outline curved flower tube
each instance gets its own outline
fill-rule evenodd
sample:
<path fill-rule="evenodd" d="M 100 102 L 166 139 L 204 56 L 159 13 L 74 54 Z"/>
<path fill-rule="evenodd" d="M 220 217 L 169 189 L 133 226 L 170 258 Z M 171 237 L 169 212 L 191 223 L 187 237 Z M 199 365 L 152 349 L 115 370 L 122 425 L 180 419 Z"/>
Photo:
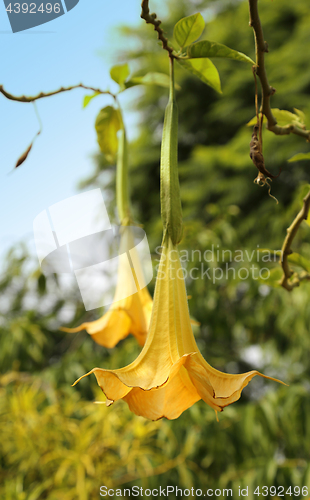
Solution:
<path fill-rule="evenodd" d="M 127 259 L 119 258 L 119 263 L 116 289 L 113 302 L 108 311 L 100 319 L 90 322 L 86 322 L 75 328 L 70 328 L 62 327 L 61 330 L 67 332 L 77 332 L 85 329 L 95 342 L 105 347 L 110 348 L 114 347 L 118 342 L 130 334 L 134 335 L 140 345 L 144 345 L 147 334 L 151 316 L 153 302 L 146 286 L 141 289 L 136 278 L 137 274 L 142 275 L 142 271 L 137 251 L 135 250 L 132 238 L 131 228 L 124 226 L 121 238 L 120 247 L 120 254 L 124 253 L 128 254 L 129 247 L 134 255 L 135 268 L 129 266 Z"/>
<path fill-rule="evenodd" d="M 131 411 L 138 415 L 154 420 L 164 417 L 174 419 L 201 398 L 217 412 L 239 399 L 243 388 L 257 375 L 279 382 L 279 380 L 264 375 L 255 370 L 242 374 L 227 374 L 214 369 L 205 361 L 196 344 L 191 327 L 184 278 L 177 248 L 168 236 L 164 242 L 158 273 L 155 291 L 152 315 L 147 340 L 140 354 L 135 361 L 123 368 L 114 370 L 95 368 L 78 379 L 74 385 L 82 378 L 94 373 L 98 383 L 107 398 L 108 406 L 118 399 L 124 399 L 128 404 Z"/>

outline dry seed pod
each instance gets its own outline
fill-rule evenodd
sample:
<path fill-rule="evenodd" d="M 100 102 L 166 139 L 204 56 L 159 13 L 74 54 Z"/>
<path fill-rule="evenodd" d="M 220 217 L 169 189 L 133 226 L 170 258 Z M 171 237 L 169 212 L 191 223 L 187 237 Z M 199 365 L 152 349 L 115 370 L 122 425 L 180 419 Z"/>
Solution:
<path fill-rule="evenodd" d="M 250 157 L 255 166 L 264 177 L 268 177 L 272 179 L 276 178 L 281 174 L 281 169 L 279 174 L 275 176 L 268 171 L 265 166 L 264 159 L 262 152 L 261 142 L 258 137 L 259 124 L 258 123 L 254 125 L 253 130 L 252 138 L 250 144 Z M 256 183 L 262 182 L 265 181 L 259 174 Z"/>
<path fill-rule="evenodd" d="M 36 138 L 40 133 L 40 130 L 36 135 L 35 137 L 26 150 L 18 159 L 15 165 L 14 169 L 18 168 L 27 158 L 31 150 L 33 145 Z"/>

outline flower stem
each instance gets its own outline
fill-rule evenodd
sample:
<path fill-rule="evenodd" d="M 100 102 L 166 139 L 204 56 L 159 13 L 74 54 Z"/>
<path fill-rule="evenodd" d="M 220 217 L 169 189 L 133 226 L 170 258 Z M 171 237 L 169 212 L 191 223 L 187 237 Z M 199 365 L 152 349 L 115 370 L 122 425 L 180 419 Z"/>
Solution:
<path fill-rule="evenodd" d="M 178 172 L 178 110 L 175 96 L 174 75 L 174 62 L 173 58 L 169 58 L 170 62 L 170 85 L 169 100 L 166 108 L 164 122 L 161 150 L 161 167 L 160 171 L 161 183 L 161 212 L 164 229 L 164 239 L 167 232 L 175 246 L 181 241 L 182 235 L 182 213 Z"/>
<path fill-rule="evenodd" d="M 117 166 L 116 164 L 116 200 L 118 213 L 121 225 L 129 225 L 131 220 L 130 213 L 129 188 L 128 185 L 128 164 L 127 141 L 125 128 L 120 108 L 118 108 L 120 117 L 121 127 L 118 133 L 119 134 L 118 139 Z"/>

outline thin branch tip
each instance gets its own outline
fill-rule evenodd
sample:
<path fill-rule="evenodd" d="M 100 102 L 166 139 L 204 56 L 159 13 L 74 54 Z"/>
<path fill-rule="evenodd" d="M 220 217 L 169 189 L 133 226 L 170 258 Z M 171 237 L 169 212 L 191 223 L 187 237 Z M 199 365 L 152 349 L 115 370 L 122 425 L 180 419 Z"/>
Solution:
<path fill-rule="evenodd" d="M 116 95 L 111 92 L 107 90 L 106 91 L 96 88 L 89 86 L 85 85 L 81 83 L 79 84 L 67 87 L 61 87 L 57 90 L 45 93 L 41 92 L 34 96 L 26 96 L 24 95 L 20 96 L 16 96 L 10 93 L 4 89 L 3 85 L 0 85 L 0 91 L 7 99 L 19 102 L 30 103 L 42 98 L 48 97 L 64 92 L 70 91 L 79 88 L 90 90 L 96 93 L 109 95 L 115 99 L 116 99 Z"/>
<path fill-rule="evenodd" d="M 302 222 L 308 218 L 308 214 L 310 209 L 310 190 L 307 195 L 303 199 L 303 205 L 300 211 L 297 215 L 292 223 L 287 230 L 287 234 L 282 247 L 281 252 L 282 257 L 280 261 L 283 271 L 283 275 L 279 283 L 282 287 L 291 292 L 295 287 L 300 286 L 300 282 L 305 280 L 310 281 L 310 273 L 303 273 L 299 274 L 293 272 L 289 265 L 288 256 L 294 252 L 291 248 L 294 239 Z"/>
<path fill-rule="evenodd" d="M 145 20 L 146 24 L 152 24 L 154 27 L 154 31 L 156 31 L 158 35 L 158 39 L 162 42 L 163 49 L 168 51 L 170 59 L 176 57 L 173 53 L 174 50 L 173 47 L 169 46 L 168 39 L 164 36 L 164 32 L 160 25 L 162 20 L 157 19 L 157 14 L 155 13 L 150 14 L 149 7 L 149 0 L 142 0 L 141 7 L 141 12 L 140 17 Z"/>

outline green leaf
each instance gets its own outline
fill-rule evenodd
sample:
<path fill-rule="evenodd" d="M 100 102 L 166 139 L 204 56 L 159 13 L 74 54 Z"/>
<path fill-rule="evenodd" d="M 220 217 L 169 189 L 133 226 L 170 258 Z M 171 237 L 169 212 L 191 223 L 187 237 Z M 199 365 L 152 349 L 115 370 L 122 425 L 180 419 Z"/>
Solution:
<path fill-rule="evenodd" d="M 304 112 L 303 112 L 300 110 L 296 108 L 294 108 L 293 107 L 295 114 L 299 116 L 301 122 L 304 123 L 305 123 L 305 119 L 306 119 Z"/>
<path fill-rule="evenodd" d="M 244 54 L 240 52 L 234 50 L 222 44 L 215 42 L 204 40 L 195 43 L 187 47 L 185 47 L 184 51 L 189 58 L 210 58 L 215 57 L 228 58 L 248 63 L 255 64 L 253 60 Z"/>
<path fill-rule="evenodd" d="M 296 114 L 286 110 L 281 110 L 277 108 L 272 108 L 272 112 L 277 121 L 279 125 L 284 125 L 289 124 L 291 123 L 300 127 L 304 127 L 304 121 L 299 114 Z"/>
<path fill-rule="evenodd" d="M 292 124 L 297 126 L 301 128 L 304 128 L 304 114 L 300 111 L 295 109 L 296 113 L 296 114 L 286 110 L 281 110 L 277 108 L 272 108 L 271 110 L 277 122 L 280 126 L 284 126 L 290 124 Z M 254 117 L 246 124 L 249 126 L 251 126 L 255 124 L 258 118 Z"/>
<path fill-rule="evenodd" d="M 297 117 L 297 121 L 298 119 L 297 115 L 286 110 L 281 110 L 277 108 L 273 108 L 275 109 L 272 109 L 272 112 L 277 121 L 280 126 L 292 123 Z"/>
<path fill-rule="evenodd" d="M 310 264 L 309 260 L 299 254 L 294 252 L 288 256 L 288 261 L 292 264 L 297 266 L 300 267 L 307 272 L 310 272 Z M 308 219 L 307 222 L 308 224 Z"/>
<path fill-rule="evenodd" d="M 219 93 L 222 93 L 220 79 L 219 74 L 217 69 L 210 59 L 204 58 L 199 59 L 187 60 L 177 60 L 181 65 L 193 74 L 199 78 L 206 84 L 212 88 Z"/>
<path fill-rule="evenodd" d="M 40 275 L 37 282 L 37 287 L 38 291 L 42 296 L 45 293 L 46 289 L 46 278 L 44 274 L 40 274 Z"/>
<path fill-rule="evenodd" d="M 310 184 L 308 183 L 304 184 L 302 184 L 299 189 L 298 196 L 297 200 L 298 199 L 299 205 L 300 207 L 300 203 L 302 203 L 304 198 L 308 193 L 310 189 Z"/>
<path fill-rule="evenodd" d="M 83 104 L 83 108 L 85 108 L 89 104 L 92 99 L 99 95 L 102 95 L 99 92 L 89 95 L 84 96 Z"/>
<path fill-rule="evenodd" d="M 96 119 L 95 126 L 97 133 L 97 140 L 101 151 L 106 157 L 109 162 L 114 163 L 115 161 L 118 145 L 117 132 L 121 127 L 121 123 L 119 113 L 113 106 L 107 106 L 101 110 Z"/>
<path fill-rule="evenodd" d="M 125 83 L 125 88 L 130 88 L 137 85 L 157 85 L 162 87 L 169 88 L 170 84 L 169 76 L 163 73 L 151 72 L 143 76 L 140 76 L 134 77 L 129 80 Z M 178 89 L 180 89 L 179 85 L 174 86 Z"/>
<path fill-rule="evenodd" d="M 288 162 L 291 162 L 303 160 L 310 160 L 310 152 L 308 153 L 299 153 L 295 155 L 288 160 Z"/>
<path fill-rule="evenodd" d="M 193 15 L 186 17 L 182 19 L 175 25 L 174 30 L 174 38 L 182 49 L 185 45 L 189 45 L 200 37 L 205 27 L 205 22 L 201 14 L 198 13 Z"/>
<path fill-rule="evenodd" d="M 245 125 L 250 126 L 254 126 L 257 122 L 257 117 L 255 116 Z"/>
<path fill-rule="evenodd" d="M 272 269 L 261 269 L 260 274 L 260 278 L 258 279 L 261 283 L 272 287 L 276 287 L 280 286 L 280 280 L 283 274 L 282 268 L 280 266 Z"/>
<path fill-rule="evenodd" d="M 129 65 L 126 63 L 122 65 L 116 65 L 111 68 L 110 73 L 111 78 L 117 83 L 118 83 L 121 88 L 124 88 L 124 84 L 130 73 Z"/>

